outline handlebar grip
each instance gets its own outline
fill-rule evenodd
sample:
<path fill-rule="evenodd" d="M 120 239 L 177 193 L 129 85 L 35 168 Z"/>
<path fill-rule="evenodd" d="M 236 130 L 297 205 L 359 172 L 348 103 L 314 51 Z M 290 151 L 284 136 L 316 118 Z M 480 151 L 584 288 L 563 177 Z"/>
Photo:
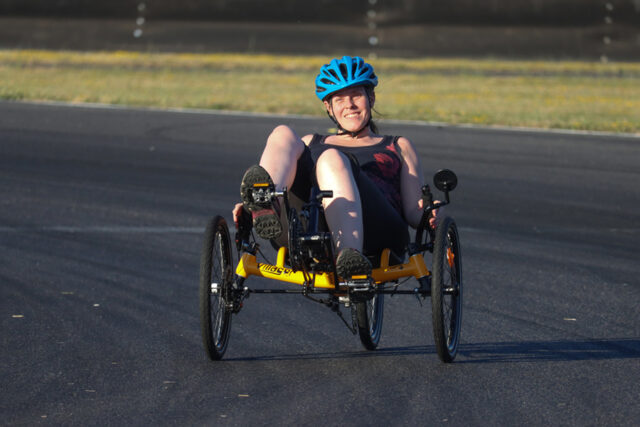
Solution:
<path fill-rule="evenodd" d="M 423 244 L 422 241 L 423 234 L 426 230 L 430 235 L 432 232 L 429 226 L 429 218 L 431 217 L 433 208 L 434 206 L 433 195 L 428 184 L 425 184 L 422 189 L 423 213 L 418 226 L 416 230 L 416 234 L 415 245 L 419 247 Z"/>
<path fill-rule="evenodd" d="M 433 205 L 433 197 L 432 193 L 428 184 L 426 184 L 422 187 L 423 201 L 423 207 L 425 207 Z"/>
<path fill-rule="evenodd" d="M 333 191 L 331 190 L 321 190 L 317 193 L 316 198 L 319 201 L 323 199 L 324 198 L 332 198 L 333 196 Z"/>

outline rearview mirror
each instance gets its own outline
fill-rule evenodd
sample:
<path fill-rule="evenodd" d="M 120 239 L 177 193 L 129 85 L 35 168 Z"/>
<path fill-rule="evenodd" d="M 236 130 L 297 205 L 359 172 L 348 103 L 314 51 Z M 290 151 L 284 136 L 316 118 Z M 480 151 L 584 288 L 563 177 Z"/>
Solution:
<path fill-rule="evenodd" d="M 452 171 L 448 169 L 443 169 L 434 174 L 434 183 L 437 189 L 445 193 L 445 194 L 455 189 L 457 185 L 457 178 L 456 174 Z"/>

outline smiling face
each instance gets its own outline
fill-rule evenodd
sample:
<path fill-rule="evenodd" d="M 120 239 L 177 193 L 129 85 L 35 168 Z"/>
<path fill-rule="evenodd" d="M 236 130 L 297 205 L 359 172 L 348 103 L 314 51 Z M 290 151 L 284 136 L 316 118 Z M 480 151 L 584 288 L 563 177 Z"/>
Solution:
<path fill-rule="evenodd" d="M 327 110 L 338 122 L 343 129 L 352 132 L 357 132 L 363 129 L 369 122 L 371 115 L 371 109 L 375 101 L 375 96 L 372 90 L 368 93 L 364 86 L 355 86 L 357 87 L 348 88 L 338 91 L 328 100 L 324 101 Z"/>

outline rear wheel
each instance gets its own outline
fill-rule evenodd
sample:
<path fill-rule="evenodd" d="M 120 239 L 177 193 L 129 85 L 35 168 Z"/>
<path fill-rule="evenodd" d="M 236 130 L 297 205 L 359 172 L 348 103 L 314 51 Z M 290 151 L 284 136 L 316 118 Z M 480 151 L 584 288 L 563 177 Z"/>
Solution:
<path fill-rule="evenodd" d="M 209 359 L 218 360 L 222 358 L 226 350 L 230 334 L 232 297 L 231 293 L 232 279 L 232 257 L 231 244 L 228 227 L 224 218 L 217 216 L 210 220 L 206 229 L 201 256 L 199 293 L 201 329 L 204 347 Z"/>
<path fill-rule="evenodd" d="M 371 350 L 375 350 L 380 340 L 383 320 L 384 295 L 375 293 L 372 298 L 362 302 L 355 303 L 356 310 L 358 330 L 361 342 L 366 349 Z"/>
<path fill-rule="evenodd" d="M 431 296 L 434 339 L 437 352 L 441 360 L 446 363 L 452 362 L 457 354 L 460 333 L 462 309 L 462 267 L 458 233 L 455 221 L 450 217 L 445 217 L 436 228 L 433 256 L 433 274 L 431 284 Z"/>

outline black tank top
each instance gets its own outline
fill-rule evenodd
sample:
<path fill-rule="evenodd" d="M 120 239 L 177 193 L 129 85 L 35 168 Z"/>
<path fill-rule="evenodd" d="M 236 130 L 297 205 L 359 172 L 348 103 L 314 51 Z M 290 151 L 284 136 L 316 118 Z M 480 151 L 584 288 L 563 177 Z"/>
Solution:
<path fill-rule="evenodd" d="M 346 147 L 324 143 L 328 135 L 314 134 L 309 146 L 314 165 L 322 152 L 329 148 L 335 148 L 352 158 L 372 182 L 376 184 L 390 204 L 395 208 L 402 218 L 404 218 L 402 206 L 401 187 L 401 175 L 402 163 L 397 141 L 399 137 L 389 136 L 384 136 L 380 142 L 374 145 L 354 147 Z"/>

